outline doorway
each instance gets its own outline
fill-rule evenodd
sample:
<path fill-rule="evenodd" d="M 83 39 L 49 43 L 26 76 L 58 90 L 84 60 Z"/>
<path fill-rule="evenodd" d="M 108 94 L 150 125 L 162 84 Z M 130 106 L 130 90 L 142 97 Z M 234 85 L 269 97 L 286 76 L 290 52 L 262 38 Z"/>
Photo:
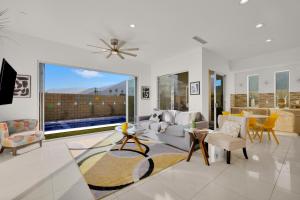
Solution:
<path fill-rule="evenodd" d="M 225 75 L 216 72 L 211 70 L 209 70 L 209 118 L 209 128 L 214 130 L 219 127 L 218 126 L 217 120 L 219 115 L 221 115 L 223 110 L 224 110 L 224 83 Z"/>

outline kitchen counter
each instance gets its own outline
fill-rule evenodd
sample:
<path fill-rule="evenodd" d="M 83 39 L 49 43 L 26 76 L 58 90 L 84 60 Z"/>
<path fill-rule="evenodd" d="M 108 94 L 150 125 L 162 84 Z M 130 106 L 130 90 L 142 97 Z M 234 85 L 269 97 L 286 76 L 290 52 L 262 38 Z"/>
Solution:
<path fill-rule="evenodd" d="M 248 111 L 252 111 L 255 114 L 269 115 L 272 113 L 278 113 L 279 117 L 276 123 L 275 130 L 285 132 L 299 133 L 300 135 L 300 109 L 294 108 L 263 108 L 243 107 L 232 107 L 231 110 L 232 113 L 239 113 L 243 111 L 244 110 Z"/>

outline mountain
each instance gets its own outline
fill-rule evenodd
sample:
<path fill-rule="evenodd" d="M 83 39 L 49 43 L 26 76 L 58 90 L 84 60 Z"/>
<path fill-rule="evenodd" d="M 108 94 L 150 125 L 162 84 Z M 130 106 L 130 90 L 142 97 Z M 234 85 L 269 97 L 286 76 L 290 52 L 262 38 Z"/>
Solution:
<path fill-rule="evenodd" d="M 46 90 L 46 93 L 56 93 L 63 94 L 61 93 L 66 94 L 79 94 L 85 90 L 84 88 L 62 88 L 60 89 L 52 89 Z"/>
<path fill-rule="evenodd" d="M 111 95 L 116 95 L 125 94 L 126 92 L 126 81 L 124 81 L 117 84 L 109 86 L 107 86 L 99 88 L 90 88 L 85 90 L 80 93 L 83 94 L 95 94 L 95 91 L 98 94 L 106 96 Z"/>
<path fill-rule="evenodd" d="M 124 81 L 117 84 L 103 87 L 97 88 L 90 88 L 86 89 L 78 88 L 73 88 L 55 89 L 50 89 L 45 92 L 49 93 L 53 93 L 68 94 L 95 94 L 107 96 L 110 95 L 116 95 L 118 96 L 126 93 L 126 81 Z"/>

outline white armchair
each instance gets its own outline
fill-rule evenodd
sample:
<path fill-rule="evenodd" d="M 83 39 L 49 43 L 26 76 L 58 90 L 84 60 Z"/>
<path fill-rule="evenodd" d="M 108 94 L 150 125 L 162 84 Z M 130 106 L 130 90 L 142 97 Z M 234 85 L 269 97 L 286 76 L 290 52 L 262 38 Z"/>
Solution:
<path fill-rule="evenodd" d="M 209 144 L 222 148 L 227 151 L 227 164 L 230 164 L 231 151 L 239 149 L 243 149 L 243 153 L 246 159 L 248 159 L 246 148 L 246 141 L 245 139 L 241 137 L 241 123 L 238 121 L 229 120 L 225 120 L 220 124 L 221 128 L 219 130 L 207 135 L 206 142 Z"/>

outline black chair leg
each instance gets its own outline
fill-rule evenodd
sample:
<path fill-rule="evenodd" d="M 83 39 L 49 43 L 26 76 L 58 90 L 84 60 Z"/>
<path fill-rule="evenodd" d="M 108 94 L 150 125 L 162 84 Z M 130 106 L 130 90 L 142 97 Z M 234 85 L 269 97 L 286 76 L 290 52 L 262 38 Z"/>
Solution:
<path fill-rule="evenodd" d="M 231 151 L 227 151 L 227 164 L 230 164 L 231 155 Z"/>
<path fill-rule="evenodd" d="M 243 148 L 243 152 L 245 159 L 248 159 L 248 157 L 247 153 L 246 148 Z"/>

